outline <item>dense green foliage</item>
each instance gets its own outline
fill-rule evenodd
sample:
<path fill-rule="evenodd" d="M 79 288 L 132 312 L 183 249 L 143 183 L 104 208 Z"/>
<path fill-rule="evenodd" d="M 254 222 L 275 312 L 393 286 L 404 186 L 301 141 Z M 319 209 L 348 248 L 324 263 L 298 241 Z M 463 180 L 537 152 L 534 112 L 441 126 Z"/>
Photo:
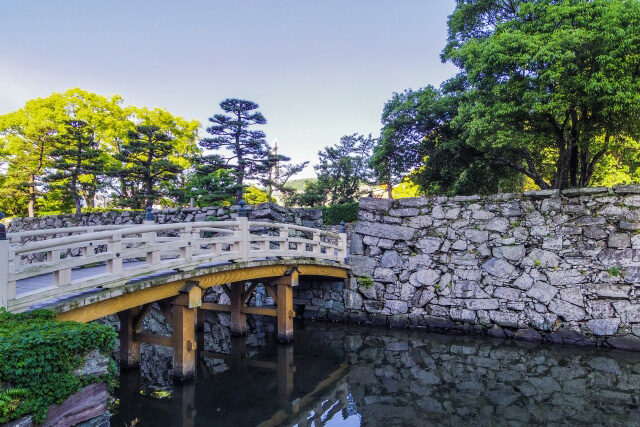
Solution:
<path fill-rule="evenodd" d="M 259 105 L 252 101 L 237 99 L 226 99 L 219 104 L 225 114 L 216 114 L 208 119 L 213 124 L 205 130 L 213 136 L 201 139 L 200 145 L 205 148 L 217 152 L 206 159 L 209 169 L 224 169 L 227 175 L 232 175 L 235 179 L 233 190 L 235 197 L 234 202 L 238 203 L 243 197 L 248 179 L 255 181 L 267 188 L 269 198 L 274 189 L 282 189 L 290 177 L 299 172 L 306 166 L 308 162 L 296 165 L 286 165 L 290 158 L 271 150 L 267 142 L 265 132 L 254 127 L 266 124 L 266 118 L 258 111 Z"/>
<path fill-rule="evenodd" d="M 358 206 L 358 202 L 352 202 L 354 203 L 339 204 L 322 207 L 322 213 L 323 223 L 327 225 L 338 225 L 343 221 L 347 223 L 355 222 L 357 220 Z"/>
<path fill-rule="evenodd" d="M 200 153 L 196 144 L 198 122 L 185 120 L 159 108 L 151 110 L 132 106 L 124 107 L 120 96 L 106 97 L 75 88 L 62 93 L 54 93 L 48 97 L 30 100 L 20 110 L 0 116 L 0 160 L 4 167 L 0 175 L 0 210 L 11 215 L 34 215 L 39 211 L 69 211 L 80 204 L 89 208 L 94 207 L 95 196 L 99 192 L 110 196 L 113 201 L 130 199 L 131 193 L 131 183 L 112 172 L 129 167 L 118 158 L 124 146 L 130 143 L 129 133 L 141 125 L 158 127 L 160 132 L 169 135 L 171 148 L 167 155 L 167 159 L 185 169 L 190 166 L 189 158 Z M 168 194 L 169 179 L 162 179 L 156 182 L 155 192 L 163 196 Z"/>
<path fill-rule="evenodd" d="M 523 188 L 526 179 L 541 188 L 564 188 L 603 184 L 640 182 L 637 147 L 640 136 L 640 0 L 459 0 L 449 20 L 449 38 L 441 57 L 459 67 L 460 73 L 437 89 L 431 87 L 397 94 L 384 106 L 380 144 L 376 145 L 373 164 L 380 182 L 397 182 L 407 174 L 427 192 L 462 194 Z"/>
<path fill-rule="evenodd" d="M 93 136 L 92 130 L 88 127 L 86 122 L 79 120 L 72 120 L 67 123 L 65 131 L 58 136 L 58 140 L 50 153 L 52 161 L 51 165 L 54 171 L 45 177 L 50 189 L 60 189 L 71 195 L 76 215 L 82 212 L 81 195 L 84 189 L 85 194 L 95 194 L 98 186 L 96 178 L 104 173 L 104 167 L 105 161 L 102 155 L 97 142 Z"/>
<path fill-rule="evenodd" d="M 121 144 L 119 152 L 113 157 L 121 163 L 112 173 L 120 179 L 122 189 L 124 193 L 118 199 L 118 204 L 122 206 L 140 209 L 151 204 L 163 195 L 158 183 L 165 182 L 169 183 L 174 182 L 182 168 L 179 164 L 169 158 L 173 150 L 172 137 L 165 132 L 161 131 L 159 127 L 154 125 L 137 125 L 134 130 L 130 130 L 126 141 Z"/>
<path fill-rule="evenodd" d="M 78 378 L 73 373 L 74 369 L 78 368 L 89 351 L 96 349 L 107 355 L 115 345 L 116 334 L 112 327 L 95 324 L 82 324 L 74 322 L 63 322 L 55 320 L 55 312 L 39 310 L 21 314 L 11 314 L 0 308 L 0 386 L 8 386 L 18 391 L 0 393 L 0 424 L 31 413 L 37 422 L 42 422 L 50 405 L 60 403 L 88 383 L 111 379 L 115 373 L 114 368 L 108 378 Z"/>
<path fill-rule="evenodd" d="M 285 202 L 290 205 L 309 206 L 318 206 L 351 203 L 357 200 L 363 193 L 362 186 L 371 180 L 372 176 L 369 160 L 372 154 L 372 150 L 377 140 L 370 135 L 366 136 L 355 134 L 343 136 L 338 144 L 325 148 L 318 153 L 320 161 L 314 168 L 317 174 L 317 180 L 306 182 L 302 193 L 289 194 Z"/>
<path fill-rule="evenodd" d="M 263 131 L 252 129 L 266 121 L 253 102 L 228 98 L 220 104 L 225 114 L 217 114 L 210 119 L 214 124 L 206 130 L 213 136 L 202 140 L 202 147 L 216 151 L 205 156 L 197 144 L 199 123 L 178 117 L 162 109 L 124 107 L 119 96 L 109 98 L 78 89 L 71 90 L 28 101 L 20 110 L 0 116 L 0 162 L 4 167 L 0 173 L 0 210 L 12 216 L 91 211 L 96 205 L 96 199 L 105 207 L 141 209 L 156 202 L 167 206 L 188 205 L 192 197 L 198 206 L 231 204 L 243 197 L 249 203 L 272 200 L 272 192 L 292 193 L 285 185 L 291 177 L 301 171 L 308 163 L 290 164 L 288 158 L 268 146 Z M 266 195 L 256 185 L 265 189 Z"/>

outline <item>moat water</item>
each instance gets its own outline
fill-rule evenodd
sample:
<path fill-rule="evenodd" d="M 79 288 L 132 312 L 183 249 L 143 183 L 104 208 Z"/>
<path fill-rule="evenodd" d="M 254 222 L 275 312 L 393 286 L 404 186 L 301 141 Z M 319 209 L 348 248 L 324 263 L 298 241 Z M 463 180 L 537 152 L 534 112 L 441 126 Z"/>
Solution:
<path fill-rule="evenodd" d="M 397 426 L 626 425 L 640 425 L 640 354 L 583 347 L 561 346 L 458 335 L 444 335 L 425 332 L 358 327 L 331 323 L 300 323 L 296 325 L 294 345 L 275 344 L 272 324 L 251 320 L 247 338 L 230 338 L 224 315 L 210 315 L 200 341 L 196 380 L 185 384 L 174 384 L 171 379 L 171 349 L 144 345 L 141 370 L 122 372 L 111 421 L 112 426 L 295 426 Z"/>

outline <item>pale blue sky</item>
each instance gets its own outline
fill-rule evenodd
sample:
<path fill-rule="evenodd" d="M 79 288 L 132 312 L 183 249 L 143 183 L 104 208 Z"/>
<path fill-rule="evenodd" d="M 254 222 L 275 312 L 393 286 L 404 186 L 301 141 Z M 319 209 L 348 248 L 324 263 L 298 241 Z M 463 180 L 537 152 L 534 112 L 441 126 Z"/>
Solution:
<path fill-rule="evenodd" d="M 454 0 L 322 1 L 294 0 L 246 1 L 87 1 L 15 1 L 1 0 L 2 24 L 0 28 L 0 115 L 19 108 L 29 99 L 76 86 L 105 95 L 121 94 L 127 104 L 152 107 L 160 106 L 187 118 L 200 120 L 205 125 L 209 116 L 218 111 L 218 102 L 227 97 L 247 98 L 259 103 L 268 123 L 265 129 L 270 141 L 277 138 L 281 151 L 297 160 L 316 160 L 318 149 L 336 143 L 341 135 L 357 132 L 379 134 L 381 109 L 394 91 L 439 83 L 455 73 L 454 66 L 440 63 L 439 54 L 446 40 L 446 18 L 454 9 Z M 309 166 L 303 176 L 314 175 Z"/>

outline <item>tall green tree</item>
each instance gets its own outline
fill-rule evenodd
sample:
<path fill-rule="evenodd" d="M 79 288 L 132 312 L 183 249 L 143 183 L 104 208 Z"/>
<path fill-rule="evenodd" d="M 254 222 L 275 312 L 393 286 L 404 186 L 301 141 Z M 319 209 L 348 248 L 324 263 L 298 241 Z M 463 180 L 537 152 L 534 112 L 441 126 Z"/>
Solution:
<path fill-rule="evenodd" d="M 207 206 L 230 205 L 234 202 L 237 187 L 236 178 L 233 170 L 225 169 L 220 166 L 222 162 L 217 155 L 211 155 L 194 158 L 192 161 L 193 166 L 192 170 L 188 172 L 185 184 L 183 188 L 177 188 L 173 191 L 174 199 L 180 203 L 184 204 L 189 203 L 190 199 L 193 198 L 197 206 Z"/>
<path fill-rule="evenodd" d="M 370 165 L 370 159 L 376 140 L 370 135 L 366 136 L 355 134 L 343 136 L 337 145 L 326 147 L 318 153 L 320 163 L 314 167 L 317 174 L 317 180 L 306 183 L 302 194 L 295 194 L 287 197 L 287 203 L 292 205 L 313 206 L 340 204 L 354 202 L 363 194 L 362 185 L 369 183 L 374 175 Z"/>
<path fill-rule="evenodd" d="M 215 151 L 220 161 L 220 167 L 233 171 L 236 179 L 235 202 L 239 203 L 242 199 L 246 180 L 263 180 L 268 177 L 270 166 L 270 150 L 265 138 L 265 133 L 261 130 L 256 130 L 255 126 L 264 125 L 267 119 L 258 111 L 259 105 L 252 101 L 230 98 L 221 102 L 220 107 L 225 114 L 216 114 L 208 119 L 213 124 L 205 130 L 213 137 L 201 138 L 200 145 L 204 148 Z"/>
<path fill-rule="evenodd" d="M 60 94 L 55 94 L 47 98 L 40 98 L 28 101 L 24 107 L 14 112 L 0 116 L 0 135 L 2 143 L 2 160 L 6 167 L 6 177 L 3 184 L 2 191 L 3 195 L 22 199 L 27 201 L 26 212 L 30 218 L 35 215 L 38 198 L 40 197 L 43 183 L 42 179 L 51 163 L 50 153 L 53 148 L 59 130 L 62 126 L 62 122 L 66 117 L 64 113 L 59 107 L 62 101 Z"/>
<path fill-rule="evenodd" d="M 462 194 L 491 193 L 503 190 L 516 190 L 523 184 L 517 173 L 504 166 L 494 164 L 490 155 L 485 152 L 467 144 L 463 137 L 463 129 L 453 122 L 459 108 L 461 83 L 459 79 L 450 79 L 439 89 L 430 86 L 417 90 L 407 90 L 402 93 L 397 93 L 386 103 L 383 111 L 381 137 L 375 147 L 372 162 L 379 182 L 395 184 L 407 177 L 420 186 L 424 193 Z"/>
<path fill-rule="evenodd" d="M 104 159 L 101 154 L 98 143 L 95 139 L 91 128 L 87 126 L 87 122 L 76 120 L 70 120 L 67 124 L 65 131 L 57 137 L 57 144 L 50 153 L 52 160 L 51 167 L 53 171 L 47 175 L 45 179 L 50 187 L 63 189 L 73 201 L 76 214 L 81 214 L 82 204 L 81 190 L 82 186 L 81 179 L 85 177 L 92 177 L 84 182 L 95 183 L 94 177 L 101 176 L 104 172 Z"/>
<path fill-rule="evenodd" d="M 130 131 L 126 140 L 120 145 L 118 153 L 114 157 L 122 164 L 110 173 L 121 180 L 124 192 L 119 198 L 119 203 L 123 206 L 139 209 L 153 204 L 155 200 L 168 194 L 168 183 L 175 180 L 178 174 L 182 171 L 183 167 L 169 159 L 174 149 L 171 136 L 160 130 L 159 126 L 147 125 L 137 125 L 134 130 Z"/>
<path fill-rule="evenodd" d="M 467 145 L 484 154 L 496 165 L 504 165 L 529 177 L 541 188 L 561 188 L 589 186 L 600 162 L 609 154 L 620 150 L 631 139 L 640 138 L 640 2 L 636 0 L 458 0 L 456 8 L 449 20 L 449 39 L 441 57 L 459 66 L 465 86 L 454 122 L 463 130 L 462 136 Z"/>

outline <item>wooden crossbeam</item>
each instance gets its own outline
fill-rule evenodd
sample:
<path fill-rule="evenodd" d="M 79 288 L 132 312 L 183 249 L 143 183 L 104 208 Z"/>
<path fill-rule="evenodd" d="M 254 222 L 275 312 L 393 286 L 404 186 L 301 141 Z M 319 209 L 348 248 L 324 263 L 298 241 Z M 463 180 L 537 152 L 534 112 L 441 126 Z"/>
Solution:
<path fill-rule="evenodd" d="M 164 301 L 160 301 L 158 304 L 164 316 L 171 326 L 173 326 L 173 315 L 171 306 L 168 302 Z"/>
<path fill-rule="evenodd" d="M 243 306 L 241 309 L 241 313 L 248 314 L 276 317 L 278 312 L 274 308 L 252 307 Z M 230 305 L 210 303 L 202 303 L 200 309 L 207 310 L 229 312 L 232 310 Z M 295 315 L 295 311 L 293 314 Z"/>
<path fill-rule="evenodd" d="M 250 286 L 242 296 L 242 299 L 245 304 L 248 302 L 252 295 L 255 290 L 259 284 L 259 282 L 253 282 Z"/>
<path fill-rule="evenodd" d="M 133 325 L 133 329 L 137 331 L 141 328 L 142 324 L 143 321 L 153 308 L 153 303 L 149 303 L 142 306 L 137 313 L 134 318 Z"/>
<path fill-rule="evenodd" d="M 202 303 L 200 309 L 204 310 L 221 311 L 229 312 L 231 309 L 230 305 L 221 304 L 209 303 Z"/>
<path fill-rule="evenodd" d="M 269 308 L 251 307 L 243 307 L 241 312 L 248 314 L 260 315 L 276 317 L 277 315 L 276 309 Z"/>
<path fill-rule="evenodd" d="M 221 287 L 227 296 L 231 299 L 232 297 L 232 292 L 228 284 L 223 284 Z"/>

